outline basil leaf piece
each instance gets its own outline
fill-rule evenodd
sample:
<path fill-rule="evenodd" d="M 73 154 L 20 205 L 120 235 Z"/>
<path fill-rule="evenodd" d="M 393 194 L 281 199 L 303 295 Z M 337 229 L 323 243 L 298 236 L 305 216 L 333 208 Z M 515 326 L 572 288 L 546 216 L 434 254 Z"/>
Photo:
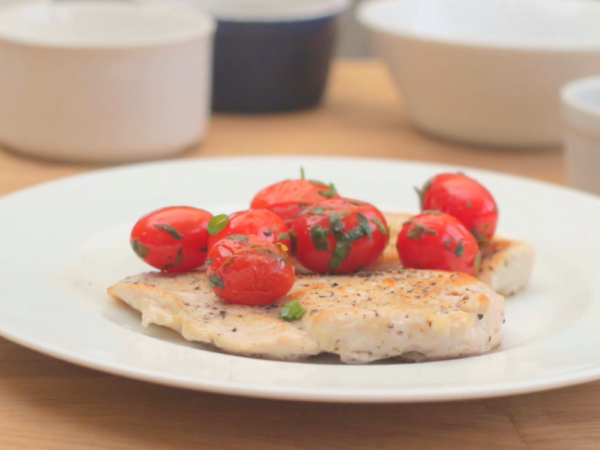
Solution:
<path fill-rule="evenodd" d="M 355 242 L 361 239 L 367 235 L 365 231 L 362 227 L 359 226 L 343 234 L 342 239 L 342 240 L 346 242 L 351 243 Z"/>
<path fill-rule="evenodd" d="M 326 251 L 331 249 L 329 242 L 327 238 L 330 231 L 319 225 L 317 225 L 310 228 L 310 236 L 313 243 L 317 251 Z"/>
<path fill-rule="evenodd" d="M 389 230 L 379 218 L 376 217 L 371 220 L 373 221 L 383 235 L 386 236 L 389 234 Z"/>
<path fill-rule="evenodd" d="M 332 183 L 328 185 L 327 184 L 328 190 L 326 191 L 318 191 L 319 194 L 326 198 L 330 199 L 338 195 L 338 193 L 333 183 Z"/>
<path fill-rule="evenodd" d="M 291 246 L 291 253 L 294 254 L 296 253 L 297 247 L 297 234 L 292 230 L 289 231 L 290 236 Z"/>
<path fill-rule="evenodd" d="M 285 232 L 283 233 L 279 233 L 277 237 L 279 241 L 280 240 L 290 240 L 291 238 L 290 234 L 289 232 Z"/>
<path fill-rule="evenodd" d="M 212 288 L 216 287 L 221 289 L 225 289 L 224 282 L 224 280 L 216 275 L 215 276 L 214 274 L 209 276 L 209 280 L 208 285 L 211 289 Z"/>
<path fill-rule="evenodd" d="M 324 215 L 325 211 L 332 210 L 336 208 L 330 207 L 325 207 L 321 206 L 313 209 L 308 212 L 308 215 Z"/>
<path fill-rule="evenodd" d="M 229 223 L 229 218 L 226 214 L 222 214 L 214 217 L 209 221 L 208 226 L 208 232 L 212 237 L 220 232 L 225 228 L 226 228 Z"/>
<path fill-rule="evenodd" d="M 164 266 L 163 270 L 166 270 L 178 267 L 184 260 L 183 255 L 183 248 L 180 248 L 177 253 L 177 258 L 175 262 L 171 263 L 168 264 Z"/>
<path fill-rule="evenodd" d="M 227 237 L 227 238 L 238 242 L 247 243 L 249 242 L 249 238 L 250 237 L 237 234 L 232 235 L 228 236 Z"/>
<path fill-rule="evenodd" d="M 301 180 L 305 180 L 305 171 L 303 167 L 300 168 Z"/>
<path fill-rule="evenodd" d="M 270 229 L 266 229 L 268 230 L 263 231 L 263 235 L 269 237 L 267 236 L 271 236 L 273 233 L 274 232 Z"/>
<path fill-rule="evenodd" d="M 179 241 L 183 240 L 184 238 L 175 228 L 170 225 L 166 224 L 155 224 L 154 227 L 158 229 L 166 232 L 170 235 L 175 239 Z"/>
<path fill-rule="evenodd" d="M 328 265 L 328 269 L 333 272 L 335 272 L 348 256 L 350 254 L 352 247 L 349 243 L 342 241 L 338 241 L 336 247 L 334 251 L 331 259 Z"/>
<path fill-rule="evenodd" d="M 306 312 L 306 309 L 302 307 L 302 306 L 297 300 L 293 300 L 293 301 L 283 306 L 280 311 L 279 318 L 287 322 L 292 322 L 298 320 L 303 317 Z"/>
<path fill-rule="evenodd" d="M 483 252 L 479 251 L 475 259 L 474 264 L 474 269 L 476 274 L 478 274 L 480 271 L 481 261 L 482 257 L 482 253 Z"/>
<path fill-rule="evenodd" d="M 424 208 L 424 204 L 425 196 L 427 192 L 431 187 L 432 183 L 432 180 L 428 180 L 425 184 L 422 189 L 420 189 L 416 187 L 414 188 L 419 198 L 421 209 L 423 209 Z"/>
<path fill-rule="evenodd" d="M 454 254 L 458 257 L 460 258 L 461 257 L 464 255 L 464 245 L 462 240 L 455 248 L 454 250 Z"/>
<path fill-rule="evenodd" d="M 425 227 L 419 224 L 415 224 L 415 226 L 407 233 L 407 237 L 413 240 L 420 240 L 423 236 L 425 234 L 437 235 L 437 231 L 432 230 Z"/>
<path fill-rule="evenodd" d="M 143 245 L 138 239 L 134 239 L 131 244 L 134 251 L 141 259 L 145 259 L 151 252 L 150 249 Z"/>
<path fill-rule="evenodd" d="M 360 225 L 360 226 L 365 232 L 371 242 L 373 239 L 372 234 L 371 227 L 369 223 L 369 219 L 363 214 L 359 212 L 357 214 L 358 221 Z"/>

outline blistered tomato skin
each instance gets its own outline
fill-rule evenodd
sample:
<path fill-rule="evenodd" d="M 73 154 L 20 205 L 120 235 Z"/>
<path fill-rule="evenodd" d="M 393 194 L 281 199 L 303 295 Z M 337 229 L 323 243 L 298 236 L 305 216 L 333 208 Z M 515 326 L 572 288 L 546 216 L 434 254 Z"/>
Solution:
<path fill-rule="evenodd" d="M 480 252 L 478 244 L 474 237 L 459 220 L 452 216 L 442 213 L 430 213 L 426 212 L 415 217 L 405 223 L 399 234 L 397 245 L 397 250 L 403 266 L 409 268 L 461 272 L 474 276 L 478 271 Z"/>
<path fill-rule="evenodd" d="M 266 209 L 271 211 L 277 215 L 290 227 L 294 221 L 306 208 L 325 200 L 332 198 L 340 198 L 333 185 L 328 185 L 321 182 L 302 179 L 297 180 L 287 180 L 270 186 L 257 193 L 251 203 L 251 209 Z"/>
<path fill-rule="evenodd" d="M 289 229 L 282 219 L 270 211 L 261 209 L 242 211 L 230 215 L 220 226 L 216 228 L 217 234 L 210 226 L 209 230 L 214 233 L 209 236 L 208 249 L 212 248 L 217 242 L 230 235 L 249 235 L 256 236 L 266 241 L 274 244 L 279 243 L 290 249 L 291 243 Z"/>
<path fill-rule="evenodd" d="M 292 234 L 295 239 L 295 255 L 297 259 L 305 268 L 318 273 L 346 274 L 355 272 L 376 262 L 383 252 L 389 240 L 389 231 L 384 215 L 372 205 L 365 202 L 348 199 L 330 199 L 312 207 L 297 219 L 292 226 Z"/>
<path fill-rule="evenodd" d="M 442 174 L 435 177 L 427 183 L 421 192 L 422 210 L 437 210 L 456 217 L 476 238 L 481 247 L 485 247 L 492 239 L 496 230 L 498 219 L 498 207 L 493 197 L 488 190 L 477 181 L 462 174 Z"/>
<path fill-rule="evenodd" d="M 210 285 L 216 294 L 225 300 L 235 304 L 251 306 L 258 306 L 271 304 L 287 294 L 293 286 L 295 281 L 295 269 L 285 251 L 281 250 L 280 246 L 267 242 L 255 236 L 232 235 L 217 242 L 210 250 L 207 261 L 208 269 L 207 275 Z"/>
<path fill-rule="evenodd" d="M 131 233 L 130 242 L 135 253 L 148 264 L 162 271 L 170 273 L 183 273 L 199 268 L 204 264 L 207 256 L 208 233 L 207 229 L 208 223 L 213 217 L 209 212 L 195 208 L 182 206 L 184 207 L 170 207 L 157 210 L 141 218 L 135 225 Z"/>

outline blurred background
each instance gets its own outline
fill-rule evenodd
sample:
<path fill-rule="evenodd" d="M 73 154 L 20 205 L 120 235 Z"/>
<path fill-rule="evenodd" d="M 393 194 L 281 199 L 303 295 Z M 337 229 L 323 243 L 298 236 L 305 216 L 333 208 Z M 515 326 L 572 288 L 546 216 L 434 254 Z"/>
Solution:
<path fill-rule="evenodd" d="M 342 31 L 338 45 L 338 56 L 349 58 L 363 58 L 372 56 L 368 41 L 367 33 L 365 29 L 359 25 L 356 19 L 355 20 L 354 10 L 358 4 L 365 0 L 352 0 L 353 6 L 352 10 L 347 12 L 341 19 L 341 23 Z"/>

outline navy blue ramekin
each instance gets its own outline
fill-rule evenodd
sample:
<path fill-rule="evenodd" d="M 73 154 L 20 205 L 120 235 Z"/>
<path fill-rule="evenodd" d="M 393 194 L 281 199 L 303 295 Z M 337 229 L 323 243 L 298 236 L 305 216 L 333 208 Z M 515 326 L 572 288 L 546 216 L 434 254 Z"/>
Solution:
<path fill-rule="evenodd" d="M 311 0 L 298 0 L 296 4 L 301 5 L 302 9 L 296 13 L 293 9 L 295 2 L 287 0 L 286 14 L 278 18 L 276 11 L 265 11 L 265 20 L 255 10 L 249 17 L 232 19 L 225 14 L 214 13 L 218 23 L 215 41 L 213 80 L 213 110 L 218 112 L 241 113 L 263 113 L 302 110 L 317 106 L 322 100 L 329 73 L 330 64 L 333 57 L 338 32 L 337 17 L 348 8 L 348 0 L 312 0 L 322 11 L 310 10 Z M 330 7 L 323 10 L 323 4 Z"/>

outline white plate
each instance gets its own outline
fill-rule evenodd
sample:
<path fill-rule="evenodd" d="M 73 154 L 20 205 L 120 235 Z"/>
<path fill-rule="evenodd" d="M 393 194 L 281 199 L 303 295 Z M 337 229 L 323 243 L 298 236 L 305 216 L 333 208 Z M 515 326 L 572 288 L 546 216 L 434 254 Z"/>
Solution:
<path fill-rule="evenodd" d="M 198 390 L 269 398 L 349 402 L 406 402 L 452 400 L 532 392 L 580 383 L 600 378 L 600 205 L 597 198 L 559 187 L 489 172 L 453 167 L 380 160 L 325 158 L 267 158 L 255 157 L 158 163 L 101 171 L 39 186 L 0 199 L 0 334 L 20 344 L 67 361 L 127 377 Z M 128 232 L 140 215 L 162 206 L 177 204 L 197 205 L 219 213 L 245 208 L 254 193 L 267 184 L 297 176 L 302 165 L 311 178 L 334 181 L 344 195 L 370 201 L 387 210 L 417 211 L 417 200 L 412 188 L 438 172 L 462 170 L 486 184 L 498 199 L 501 212 L 500 234 L 528 240 L 537 247 L 538 259 L 531 286 L 508 302 L 503 347 L 490 354 L 457 360 L 416 364 L 340 365 L 327 358 L 305 363 L 274 362 L 221 354 L 184 341 L 173 332 L 157 327 L 142 328 L 137 314 L 108 297 L 106 287 L 127 276 L 147 269 L 128 247 Z"/>

